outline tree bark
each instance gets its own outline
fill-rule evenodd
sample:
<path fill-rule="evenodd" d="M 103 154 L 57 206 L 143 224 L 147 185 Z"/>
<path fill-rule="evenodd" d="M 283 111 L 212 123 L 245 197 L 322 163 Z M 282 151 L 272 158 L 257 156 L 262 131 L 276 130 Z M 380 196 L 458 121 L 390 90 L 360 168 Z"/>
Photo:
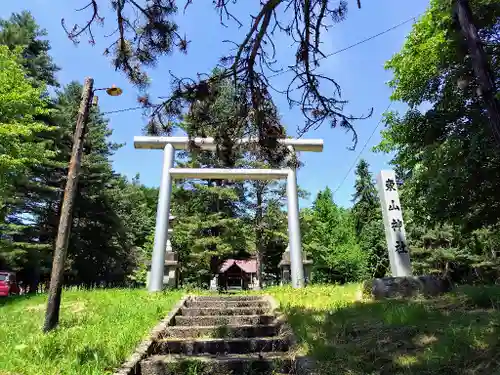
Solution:
<path fill-rule="evenodd" d="M 48 301 L 43 330 L 44 334 L 55 328 L 58 324 L 65 263 L 67 252 L 69 237 L 71 231 L 73 207 L 77 189 L 86 128 L 86 124 L 88 117 L 93 95 L 93 78 L 86 78 L 83 89 L 81 101 L 74 134 L 72 153 L 69 167 L 68 176 L 66 183 L 54 253 L 48 297 Z"/>
<path fill-rule="evenodd" d="M 494 78 L 492 73 L 476 27 L 473 20 L 472 13 L 468 0 L 456 0 L 456 12 L 462 33 L 466 40 L 469 52 L 472 58 L 472 66 L 479 85 L 479 93 L 484 103 L 487 112 L 494 137 L 500 147 L 500 105 L 496 97 L 496 91 Z"/>

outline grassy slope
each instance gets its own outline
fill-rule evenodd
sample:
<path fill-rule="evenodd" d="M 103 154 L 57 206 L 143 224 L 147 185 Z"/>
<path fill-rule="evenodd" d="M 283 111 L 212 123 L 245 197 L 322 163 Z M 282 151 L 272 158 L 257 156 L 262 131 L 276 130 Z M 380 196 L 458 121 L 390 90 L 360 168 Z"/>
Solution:
<path fill-rule="evenodd" d="M 456 293 L 432 300 L 358 302 L 359 285 L 341 286 L 314 286 L 299 290 L 283 287 L 266 289 L 263 293 L 270 293 L 281 303 L 282 309 L 288 316 L 304 351 L 318 359 L 324 374 L 354 375 L 397 374 L 495 374 L 500 365 L 500 344 L 499 340 L 500 318 L 500 288 L 461 288 Z M 66 292 L 63 296 L 61 328 L 46 337 L 40 332 L 45 306 L 45 297 L 0 300 L 0 375 L 15 374 L 29 375 L 108 374 L 129 355 L 140 340 L 170 309 L 181 296 L 182 292 L 149 295 L 146 291 L 132 290 L 102 290 L 89 292 Z"/>
<path fill-rule="evenodd" d="M 370 375 L 385 374 L 496 374 L 500 366 L 500 311 L 500 288 L 460 288 L 455 293 L 431 300 L 364 302 L 357 301 L 358 285 L 349 285 L 344 287 L 326 286 L 311 287 L 301 290 L 279 288 L 268 290 L 281 304 L 291 323 L 304 350 L 318 360 L 323 374 Z"/>
<path fill-rule="evenodd" d="M 0 374 L 45 375 L 56 375 L 77 374 L 92 375 L 112 373 L 113 368 L 119 365 L 133 350 L 137 344 L 159 320 L 166 316 L 171 308 L 182 297 L 182 292 L 173 292 L 151 295 L 142 290 L 98 290 L 94 291 L 68 291 L 63 294 L 62 311 L 60 328 L 48 335 L 44 335 L 40 332 L 46 305 L 46 296 L 39 296 L 28 298 L 4 299 L 0 301 Z"/>

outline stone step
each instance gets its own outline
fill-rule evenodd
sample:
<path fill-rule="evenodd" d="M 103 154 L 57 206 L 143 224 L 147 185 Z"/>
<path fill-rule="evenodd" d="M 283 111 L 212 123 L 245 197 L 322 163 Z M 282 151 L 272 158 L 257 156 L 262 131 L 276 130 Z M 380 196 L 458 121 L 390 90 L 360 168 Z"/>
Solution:
<path fill-rule="evenodd" d="M 185 316 L 179 315 L 174 317 L 176 326 L 192 326 L 196 325 L 198 326 L 231 325 L 262 324 L 272 324 L 276 318 L 272 315 L 237 315 L 215 316 Z"/>
<path fill-rule="evenodd" d="M 213 355 L 218 354 L 224 355 L 229 354 L 243 354 L 255 352 L 287 352 L 290 348 L 290 338 L 284 337 L 260 337 L 258 338 L 238 338 L 192 339 L 180 339 L 172 338 L 157 340 L 153 345 L 151 354 L 155 355 L 170 354 L 197 355 L 204 355 L 209 354 Z"/>
<path fill-rule="evenodd" d="M 270 304 L 266 301 L 260 300 L 236 301 L 209 300 L 198 301 L 196 300 L 187 300 L 185 306 L 191 308 L 236 308 L 240 307 L 255 308 L 270 308 Z"/>
<path fill-rule="evenodd" d="M 269 309 L 248 307 L 239 307 L 226 309 L 220 308 L 189 308 L 183 307 L 180 311 L 181 316 L 196 316 L 219 315 L 257 315 L 264 314 L 269 311 Z"/>
<path fill-rule="evenodd" d="M 219 356 L 194 356 L 172 355 L 164 355 L 152 356 L 141 361 L 141 375 L 167 375 L 190 374 L 204 375 L 221 374 L 228 375 L 232 374 L 245 375 L 270 375 L 279 372 L 289 374 L 311 374 L 304 367 L 300 358 L 294 358 L 286 353 L 279 352 L 269 353 L 246 354 Z"/>
<path fill-rule="evenodd" d="M 193 297 L 194 300 L 199 301 L 264 301 L 263 297 L 255 295 L 251 296 L 243 296 L 245 295 L 237 296 L 239 295 L 231 296 L 220 295 L 216 295 L 214 296 L 197 296 Z"/>
<path fill-rule="evenodd" d="M 169 326 L 165 331 L 160 334 L 160 338 L 165 338 L 169 337 L 176 338 L 199 338 L 203 337 L 220 338 L 232 338 L 245 337 L 249 338 L 256 337 L 260 337 L 279 336 L 282 330 L 283 330 L 282 325 L 276 324 L 240 325 L 206 326 Z"/>

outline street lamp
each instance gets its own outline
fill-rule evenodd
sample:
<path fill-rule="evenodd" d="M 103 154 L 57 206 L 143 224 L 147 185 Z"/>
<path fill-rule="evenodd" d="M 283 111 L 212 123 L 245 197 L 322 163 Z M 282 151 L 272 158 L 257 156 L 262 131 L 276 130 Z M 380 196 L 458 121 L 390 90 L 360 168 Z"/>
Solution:
<path fill-rule="evenodd" d="M 118 96 L 122 94 L 122 90 L 114 85 L 112 87 L 99 89 L 93 89 L 93 79 L 89 77 L 85 79 L 74 134 L 73 145 L 68 174 L 61 211 L 54 252 L 50 283 L 49 287 L 47 307 L 43 329 L 45 333 L 55 328 L 58 324 L 65 262 L 67 253 L 68 244 L 72 221 L 72 213 L 77 187 L 86 129 L 86 125 L 90 110 L 91 104 L 97 104 L 97 95 L 94 101 L 94 92 L 101 90 L 106 91 L 109 96 Z"/>
<path fill-rule="evenodd" d="M 122 89 L 113 84 L 112 86 L 108 88 L 104 88 L 94 89 L 92 92 L 92 96 L 93 96 L 92 100 L 92 104 L 93 106 L 97 106 L 98 102 L 98 96 L 94 96 L 95 91 L 106 91 L 107 94 L 114 97 L 119 96 L 123 93 Z"/>
<path fill-rule="evenodd" d="M 107 94 L 111 96 L 120 96 L 122 93 L 123 92 L 121 88 L 117 87 L 114 85 L 110 86 L 112 87 L 106 89 Z"/>

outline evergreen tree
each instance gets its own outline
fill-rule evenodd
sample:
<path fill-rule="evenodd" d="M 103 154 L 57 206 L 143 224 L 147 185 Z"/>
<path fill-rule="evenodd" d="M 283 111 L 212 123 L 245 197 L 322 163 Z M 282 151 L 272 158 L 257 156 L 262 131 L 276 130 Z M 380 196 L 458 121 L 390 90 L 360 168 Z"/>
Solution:
<path fill-rule="evenodd" d="M 284 243 L 278 244 L 276 248 L 263 239 L 267 238 L 276 240 L 279 238 L 283 239 L 282 233 L 272 233 L 272 228 L 277 225 L 277 228 L 283 229 L 275 220 L 280 217 L 273 218 L 268 215 L 273 213 L 277 214 L 276 210 L 281 210 L 286 196 L 286 187 L 283 181 L 277 180 L 261 181 L 263 180 L 254 180 L 245 182 L 244 187 L 245 198 L 243 202 L 245 216 L 252 227 L 253 233 L 255 256 L 257 263 L 257 272 L 258 288 L 263 287 L 264 277 L 264 273 L 267 269 L 272 274 L 276 274 L 277 264 L 279 263 L 266 264 L 265 259 L 269 259 L 276 260 L 278 255 L 276 251 L 284 251 L 286 247 L 283 248 Z M 254 168 L 265 169 L 270 167 L 268 163 L 262 160 L 257 153 L 246 153 L 241 165 L 246 168 Z"/>
<path fill-rule="evenodd" d="M 206 286 L 224 260 L 230 258 L 247 258 L 251 249 L 251 229 L 247 223 L 238 217 L 236 203 L 239 198 L 235 188 L 207 180 L 186 181 L 173 190 L 173 199 L 172 212 L 177 217 L 172 240 L 173 247 L 178 253 L 182 266 L 181 272 L 184 283 L 200 286 Z"/>
<path fill-rule="evenodd" d="M 18 63 L 19 49 L 12 52 L 5 46 L 0 46 L 0 221 L 6 219 L 7 223 L 12 220 L 11 206 L 16 184 L 32 167 L 49 162 L 54 157 L 54 153 L 47 144 L 37 142 L 36 134 L 43 132 L 49 132 L 53 130 L 42 122 L 36 120 L 37 116 L 48 114 L 47 101 L 40 96 L 44 87 L 34 88 L 26 78 L 22 66 Z M 0 247 L 0 264 L 16 270 L 20 269 L 25 262 L 27 249 L 15 246 L 16 236 L 16 226 L 13 222 L 11 225 L 3 225 Z"/>
<path fill-rule="evenodd" d="M 51 86 L 59 86 L 54 74 L 60 69 L 54 63 L 49 55 L 50 47 L 49 41 L 44 39 L 47 35 L 46 30 L 40 28 L 29 11 L 24 11 L 20 13 L 13 13 L 8 20 L 0 20 L 0 45 L 7 45 L 11 50 L 20 46 L 23 48 L 22 55 L 22 63 L 28 76 L 33 80 L 32 82 L 36 87 L 43 84 Z"/>
<path fill-rule="evenodd" d="M 359 245 L 368 258 L 367 265 L 367 272 L 369 277 L 381 277 L 386 275 L 389 263 L 388 257 L 380 204 L 372 175 L 369 169 L 369 164 L 362 158 L 356 166 L 355 192 L 353 195 L 353 207 L 351 212 L 355 223 L 356 233 Z"/>
<path fill-rule="evenodd" d="M 367 116 L 358 117 L 346 114 L 340 87 L 334 79 L 319 73 L 316 68 L 321 65 L 323 56 L 321 40 L 331 24 L 340 22 L 345 19 L 348 7 L 347 1 L 327 0 L 271 0 L 261 1 L 248 21 L 246 35 L 234 43 L 234 51 L 221 57 L 221 71 L 214 75 L 199 74 L 197 78 L 174 78 L 172 91 L 160 105 L 153 103 L 146 97 L 140 101 L 148 108 L 156 108 L 152 112 L 154 120 L 148 130 L 155 134 L 169 131 L 181 124 L 172 122 L 166 124 L 165 119 L 184 121 L 184 108 L 191 108 L 191 113 L 198 121 L 193 121 L 189 135 L 198 136 L 208 128 L 226 155 L 222 158 L 230 167 L 232 159 L 230 144 L 234 145 L 241 134 L 258 137 L 258 148 L 263 151 L 264 159 L 273 165 L 280 165 L 288 153 L 287 148 L 275 140 L 286 135 L 274 103 L 273 90 L 269 83 L 269 71 L 260 67 L 269 67 L 270 71 L 287 66 L 292 73 L 289 88 L 294 88 L 294 95 L 286 95 L 289 105 L 296 105 L 304 113 L 304 123 L 297 133 L 302 134 L 325 123 L 353 131 L 353 121 Z M 112 20 L 114 33 L 109 36 L 115 41 L 107 44 L 103 53 L 110 57 L 117 70 L 122 70 L 135 85 L 146 86 L 149 81 L 145 68 L 155 66 L 161 57 L 169 55 L 177 49 L 186 54 L 190 42 L 179 29 L 175 16 L 180 8 L 189 12 L 191 1 L 162 0 L 146 1 L 131 0 L 98 2 L 94 0 L 85 10 L 92 10 L 86 22 L 67 29 L 63 23 L 69 38 L 76 42 L 85 35 L 94 43 L 95 23 L 111 21 L 98 15 L 108 2 L 116 15 Z M 232 123 L 230 133 L 225 123 L 204 121 L 220 84 L 225 81 L 239 88 L 238 102 L 242 104 Z M 248 1 L 213 1 L 214 8 L 221 18 L 235 21 L 240 27 L 244 24 L 238 20 L 237 9 Z M 281 33 L 292 42 L 290 46 L 295 49 L 293 60 L 280 66 L 274 52 L 275 38 Z M 358 139 L 354 132 L 353 141 Z M 361 0 L 356 2 L 361 8 Z"/>
<path fill-rule="evenodd" d="M 352 201 L 354 203 L 352 211 L 354 218 L 357 236 L 359 236 L 363 230 L 364 226 L 373 220 L 379 218 L 381 215 L 380 206 L 375 185 L 371 174 L 369 170 L 369 164 L 363 159 L 361 159 L 356 166 L 355 174 L 356 178 L 355 183 L 355 192 Z"/>
<path fill-rule="evenodd" d="M 288 245 L 288 228 L 287 213 L 283 211 L 282 203 L 277 200 L 270 200 L 267 204 L 263 213 L 262 228 L 262 236 L 260 240 L 262 252 L 262 269 L 264 274 L 263 278 L 267 286 L 268 282 L 279 281 L 280 277 L 280 270 L 278 265 Z"/>
<path fill-rule="evenodd" d="M 365 276 L 366 270 L 367 254 L 361 250 L 357 242 L 354 222 L 349 210 L 337 206 L 334 202 L 331 190 L 328 188 L 318 193 L 311 209 L 305 210 L 302 213 L 306 229 L 304 233 L 304 247 L 312 256 L 314 263 L 313 280 L 323 282 L 338 282 L 342 283 L 360 280 Z"/>
<path fill-rule="evenodd" d="M 107 139 L 111 134 L 106 121 L 96 106 L 90 113 L 81 171 L 73 216 L 73 226 L 69 242 L 67 282 L 91 285 L 101 282 L 123 282 L 138 262 L 138 248 L 142 246 L 149 232 L 146 227 L 152 225 L 154 216 L 154 200 L 142 193 L 142 189 L 137 180 L 130 182 L 113 172 L 110 157 L 120 145 L 111 143 Z M 46 139 L 52 139 L 50 148 L 56 155 L 52 162 L 39 163 L 31 168 L 15 186 L 15 199 L 10 205 L 6 224 L 11 230 L 12 246 L 27 251 L 19 273 L 19 278 L 30 284 L 33 291 L 40 279 L 46 279 L 50 270 L 52 248 L 59 222 L 59 215 L 72 145 L 73 133 L 82 87 L 79 83 L 73 82 L 58 92 L 54 104 L 56 109 L 50 119 L 58 128 Z M 26 221 L 26 216 L 32 220 Z"/>
<path fill-rule="evenodd" d="M 244 200 L 243 183 L 224 180 L 195 180 L 179 181 L 178 185 L 173 191 L 172 213 L 177 217 L 172 242 L 182 266 L 181 272 L 184 284 L 207 285 L 224 260 L 228 258 L 247 258 L 253 250 L 249 225 L 243 218 L 240 203 Z M 199 125 L 203 133 L 198 136 L 222 136 L 211 132 L 209 124 L 215 121 L 224 125 L 228 132 L 232 132 L 234 115 L 238 112 L 237 90 L 227 81 L 221 83 L 206 110 L 203 120 Z M 179 167 L 198 168 L 223 168 L 227 163 L 235 165 L 242 159 L 243 153 L 236 149 L 224 153 L 220 148 L 216 151 L 205 151 L 194 149 L 187 153 L 180 153 L 177 163 Z M 192 107 L 181 126 L 188 132 L 192 132 L 193 122 L 193 111 L 199 110 Z M 231 160 L 223 159 L 229 156 Z"/>
<path fill-rule="evenodd" d="M 77 196 L 74 204 L 73 219 L 73 227 L 69 243 L 68 260 L 71 265 L 71 273 L 69 278 L 70 282 L 90 284 L 97 280 L 118 281 L 123 280 L 134 264 L 129 261 L 131 244 L 127 239 L 127 234 L 121 218 L 113 200 L 112 187 L 121 184 L 113 170 L 110 158 L 121 145 L 109 142 L 108 138 L 112 132 L 108 127 L 108 122 L 100 112 L 98 107 L 94 107 L 91 111 L 87 125 L 87 132 L 83 155 Z M 58 110 L 56 120 L 60 127 L 63 139 L 71 139 L 79 105 L 82 89 L 82 85 L 76 82 L 72 82 L 57 93 L 57 106 Z M 52 171 L 51 179 L 54 183 L 59 185 L 62 191 L 65 182 L 66 168 Z M 59 212 L 61 195 L 57 194 L 54 206 L 58 207 L 57 211 L 48 212 L 46 218 L 49 222 L 58 222 L 49 217 Z M 68 161 L 72 142 L 69 142 L 64 149 L 64 158 Z M 55 233 L 57 226 L 53 227 Z M 55 234 L 50 237 L 55 238 Z"/>
<path fill-rule="evenodd" d="M 55 111 L 53 103 L 49 102 L 47 106 L 53 110 L 36 114 L 35 119 L 51 127 L 56 127 L 55 131 L 48 132 L 42 129 L 32 134 L 35 144 L 44 145 L 55 154 L 55 158 L 31 165 L 25 171 L 21 177 L 15 180 L 12 186 L 12 192 L 5 208 L 7 215 L 2 227 L 10 233 L 10 240 L 13 247 L 24 254 L 19 277 L 32 284 L 33 291 L 43 263 L 48 267 L 50 263 L 50 249 L 46 245 L 45 237 L 49 228 L 38 225 L 40 214 L 51 207 L 46 205 L 45 196 L 55 194 L 54 187 L 44 184 L 44 176 L 50 175 L 54 168 L 60 167 L 59 137 L 60 133 L 53 119 Z M 46 34 L 45 30 L 40 29 L 29 12 L 23 12 L 19 14 L 15 13 L 7 20 L 0 20 L 0 44 L 7 46 L 12 51 L 20 48 L 20 54 L 18 58 L 24 69 L 23 75 L 27 77 L 32 85 L 40 89 L 39 93 L 40 97 L 47 98 L 46 85 L 58 86 L 54 75 L 59 69 L 53 62 L 49 55 L 50 45 L 44 38 Z"/>

